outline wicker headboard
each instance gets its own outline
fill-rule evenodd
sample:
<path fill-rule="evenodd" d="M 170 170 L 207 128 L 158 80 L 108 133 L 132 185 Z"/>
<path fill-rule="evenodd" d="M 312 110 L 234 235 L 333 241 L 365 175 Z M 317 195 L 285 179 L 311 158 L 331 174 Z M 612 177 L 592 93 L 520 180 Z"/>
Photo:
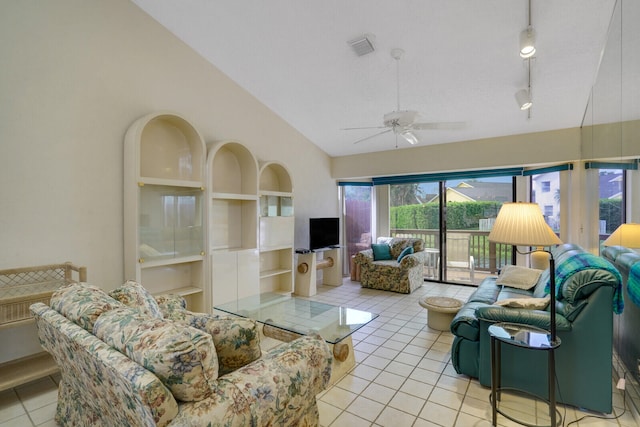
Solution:
<path fill-rule="evenodd" d="M 30 305 L 36 302 L 42 302 L 48 305 L 53 291 L 64 284 L 76 282 L 85 282 L 87 278 L 86 267 L 79 267 L 69 262 L 67 263 L 0 270 L 0 328 L 11 326 L 30 320 L 31 316 L 29 309 Z"/>

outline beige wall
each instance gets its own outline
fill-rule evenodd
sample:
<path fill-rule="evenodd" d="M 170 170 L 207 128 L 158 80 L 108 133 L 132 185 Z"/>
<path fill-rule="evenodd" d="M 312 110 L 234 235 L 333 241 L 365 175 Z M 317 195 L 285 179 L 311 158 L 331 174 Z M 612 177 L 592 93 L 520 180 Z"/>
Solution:
<path fill-rule="evenodd" d="M 560 130 L 477 140 L 446 144 L 434 145 L 389 151 L 339 157 L 332 159 L 332 175 L 338 179 L 360 178 L 365 177 L 480 169 L 542 164 L 572 161 L 581 158 L 581 136 L 579 128 Z"/>
<path fill-rule="evenodd" d="M 87 266 L 90 281 L 109 289 L 123 281 L 123 139 L 128 126 L 139 117 L 158 110 L 174 111 L 190 120 L 207 142 L 230 139 L 242 142 L 261 160 L 279 160 L 292 172 L 295 195 L 297 245 L 305 246 L 307 238 L 307 217 L 315 215 L 338 215 L 337 191 L 329 170 L 330 160 L 327 155 L 127 0 L 104 1 L 64 0 L 45 2 L 12 0 L 3 3 L 0 15 L 0 55 L 3 64 L 0 76 L 0 160 L 1 205 L 0 216 L 0 269 L 70 260 Z"/>
<path fill-rule="evenodd" d="M 336 216 L 339 212 L 335 182 L 330 175 L 330 160 L 327 155 L 127 0 L 92 1 L 86 0 L 58 0 L 54 1 L 8 0 L 0 5 L 0 154 L 0 269 L 69 261 L 87 266 L 89 281 L 109 290 L 123 283 L 123 141 L 126 130 L 136 119 L 153 111 L 170 110 L 188 118 L 207 141 L 234 139 L 248 146 L 259 160 L 280 160 L 291 172 L 294 184 L 296 217 L 296 246 L 306 246 L 308 238 L 307 219 L 311 216 Z M 29 328 L 0 330 L 0 362 L 38 350 L 37 341 L 23 339 L 34 332 Z"/>

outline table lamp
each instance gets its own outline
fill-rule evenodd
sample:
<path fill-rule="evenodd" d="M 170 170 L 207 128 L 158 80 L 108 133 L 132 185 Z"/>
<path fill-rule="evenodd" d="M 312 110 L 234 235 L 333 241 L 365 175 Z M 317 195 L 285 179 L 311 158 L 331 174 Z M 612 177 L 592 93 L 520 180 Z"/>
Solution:
<path fill-rule="evenodd" d="M 626 223 L 619 226 L 603 243 L 604 246 L 622 246 L 633 249 L 640 248 L 640 224 L 636 223 Z"/>
<path fill-rule="evenodd" d="M 556 298 L 555 279 L 555 261 L 553 255 L 550 251 L 541 248 L 557 245 L 563 243 L 545 221 L 540 208 L 536 203 L 516 202 L 512 203 L 503 203 L 488 238 L 490 242 L 515 245 L 517 251 L 522 254 L 528 254 L 541 251 L 549 254 L 550 284 L 549 290 L 550 294 L 550 326 L 551 342 L 556 342 L 556 311 L 555 302 Z M 536 249 L 526 252 L 518 251 L 517 246 L 525 246 L 536 247 Z"/>

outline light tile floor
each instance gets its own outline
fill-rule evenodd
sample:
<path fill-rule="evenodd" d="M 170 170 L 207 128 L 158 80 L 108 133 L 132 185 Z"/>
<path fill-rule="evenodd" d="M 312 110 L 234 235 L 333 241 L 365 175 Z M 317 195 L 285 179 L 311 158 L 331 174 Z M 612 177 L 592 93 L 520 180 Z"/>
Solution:
<path fill-rule="evenodd" d="M 418 299 L 428 295 L 448 296 L 465 300 L 475 288 L 426 282 L 424 286 L 409 295 L 365 289 L 346 278 L 342 287 L 318 286 L 318 293 L 312 299 L 336 305 L 341 305 L 377 313 L 379 317 L 353 335 L 356 366 L 333 386 L 319 395 L 320 422 L 323 427 L 389 426 L 396 427 L 412 426 L 421 427 L 439 426 L 478 427 L 491 426 L 491 409 L 488 399 L 490 389 L 480 386 L 477 381 L 457 374 L 450 363 L 450 347 L 453 336 L 448 332 L 441 332 L 427 328 L 427 311 L 418 305 Z M 55 426 L 54 417 L 59 377 L 55 375 L 0 393 L 0 427 Z M 508 405 L 529 423 L 544 423 L 546 406 L 515 396 L 503 396 L 503 405 Z M 570 425 L 581 427 L 639 426 L 628 410 L 620 418 L 613 420 L 588 418 Z M 571 407 L 559 406 L 565 425 L 586 415 L 603 415 L 584 412 Z M 609 418 L 623 412 L 622 395 L 611 384 L 614 391 L 614 414 L 603 414 Z M 500 426 L 510 427 L 516 424 L 499 415 L 498 422 Z M 267 347 L 274 343 L 264 342 Z"/>

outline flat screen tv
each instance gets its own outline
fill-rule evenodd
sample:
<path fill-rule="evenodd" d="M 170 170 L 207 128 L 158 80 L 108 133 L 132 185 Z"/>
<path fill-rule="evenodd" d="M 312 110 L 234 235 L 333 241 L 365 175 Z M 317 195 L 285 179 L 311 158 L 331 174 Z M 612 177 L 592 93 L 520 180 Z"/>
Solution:
<path fill-rule="evenodd" d="M 339 245 L 339 218 L 310 218 L 309 223 L 310 245 L 309 249 L 314 250 Z"/>

